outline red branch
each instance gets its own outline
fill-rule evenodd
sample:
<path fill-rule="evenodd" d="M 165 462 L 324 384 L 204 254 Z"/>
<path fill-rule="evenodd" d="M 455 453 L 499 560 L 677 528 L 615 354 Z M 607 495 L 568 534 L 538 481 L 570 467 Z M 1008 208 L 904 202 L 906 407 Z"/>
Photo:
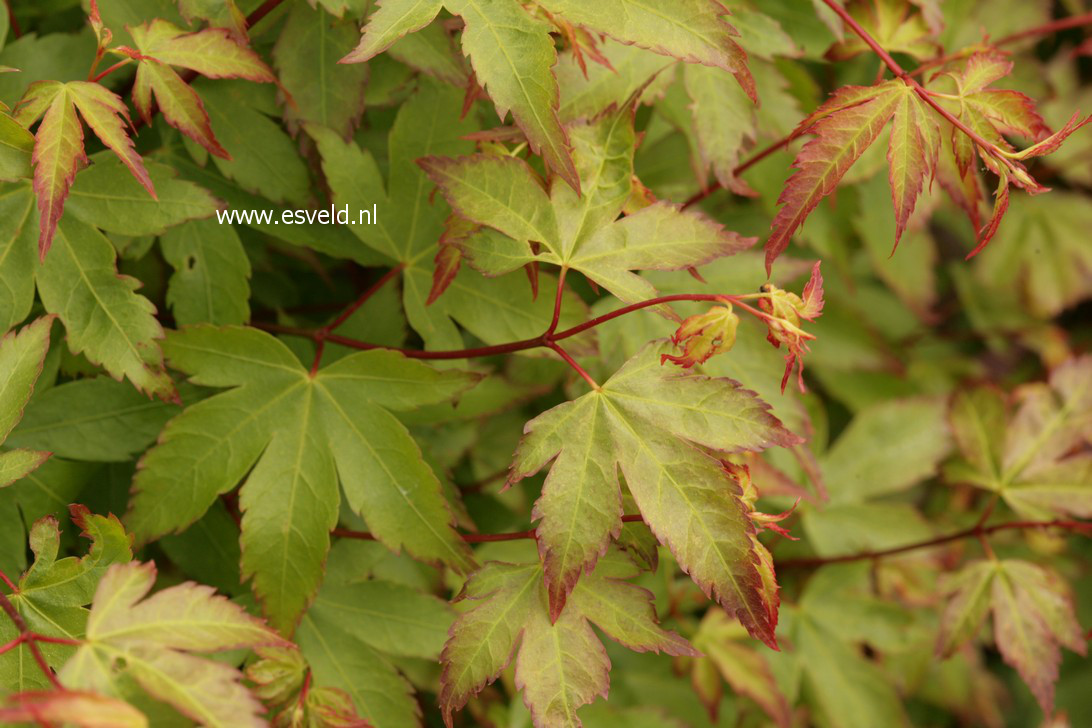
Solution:
<path fill-rule="evenodd" d="M 55 689 L 63 691 L 63 687 L 49 666 L 38 645 L 39 642 L 44 642 L 77 645 L 79 641 L 50 637 L 33 632 L 8 597 L 0 591 L 0 608 L 10 619 L 19 633 L 15 639 L 0 648 L 0 654 L 25 644 L 39 668 Z M 8 586 L 13 586 L 11 580 L 0 571 L 0 577 Z"/>
<path fill-rule="evenodd" d="M 743 303 L 739 297 L 719 294 L 676 294 L 648 299 L 591 319 L 584 323 L 553 333 L 546 332 L 536 337 L 499 345 L 453 350 L 432 351 L 383 346 L 333 334 L 324 335 L 327 341 L 351 348 L 362 350 L 385 349 L 399 352 L 409 358 L 428 360 L 449 360 L 479 358 L 511 353 L 541 347 L 550 347 L 551 343 L 566 339 L 626 314 L 642 309 L 667 303 L 685 301 L 733 303 L 763 318 L 765 314 Z M 319 330 L 261 322 L 250 322 L 253 327 L 272 332 L 314 339 Z"/>
<path fill-rule="evenodd" d="M 1070 29 L 1092 25 L 1092 13 L 1084 13 L 1037 26 L 1005 36 L 992 43 L 992 47 L 1000 47 L 1033 37 L 1047 35 Z M 739 176 L 756 164 L 777 151 L 784 148 L 799 136 L 799 129 L 793 132 L 756 153 L 750 158 L 733 169 L 732 176 Z M 921 76 L 925 71 L 965 57 L 968 53 L 968 49 L 941 55 L 924 61 L 914 69 L 904 74 L 903 78 Z M 683 208 L 687 208 L 704 200 L 722 187 L 715 184 L 700 191 L 689 198 L 683 204 Z"/>
<path fill-rule="evenodd" d="M 934 109 L 937 113 L 967 136 L 986 153 L 990 154 L 1006 166 L 1011 168 L 1011 162 L 1003 156 L 995 145 L 982 137 L 939 104 L 918 81 L 902 68 L 900 64 L 872 37 L 870 33 L 853 18 L 837 0 L 821 0 L 833 10 L 856 35 L 880 58 L 893 74 L 913 89 L 920 99 Z"/>
<path fill-rule="evenodd" d="M 822 557 L 791 559 L 776 562 L 779 568 L 807 567 L 815 567 L 831 564 L 852 562 L 871 559 L 876 559 L 943 545 L 956 541 L 972 538 L 983 540 L 993 533 L 1011 530 L 1026 530 L 1055 528 L 1071 532 L 1092 535 L 1092 522 L 1061 520 L 1047 521 L 1015 521 L 985 526 L 981 522 L 970 528 L 947 535 L 888 549 L 873 551 L 866 551 L 834 557 Z"/>
<path fill-rule="evenodd" d="M 312 333 L 312 337 L 317 344 L 314 359 L 310 372 L 313 377 L 318 371 L 326 342 L 330 337 L 331 333 L 345 322 L 363 305 L 389 282 L 395 278 L 403 270 L 404 265 L 400 263 L 391 269 L 366 290 L 358 299 L 344 309 L 331 323 L 316 330 Z"/>
<path fill-rule="evenodd" d="M 16 39 L 20 38 L 23 35 L 19 24 L 14 12 L 11 0 L 5 0 L 6 9 L 9 19 L 9 23 L 13 34 Z"/>

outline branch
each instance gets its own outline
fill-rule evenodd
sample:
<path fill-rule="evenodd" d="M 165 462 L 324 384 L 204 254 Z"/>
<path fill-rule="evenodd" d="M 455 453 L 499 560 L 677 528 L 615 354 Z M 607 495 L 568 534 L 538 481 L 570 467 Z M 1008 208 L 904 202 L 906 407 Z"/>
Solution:
<path fill-rule="evenodd" d="M 8 15 L 10 27 L 15 38 L 18 39 L 23 35 L 19 24 L 14 12 L 11 0 L 4 0 L 6 7 L 6 11 Z"/>
<path fill-rule="evenodd" d="M 920 99 L 931 107 L 946 120 L 967 136 L 985 152 L 999 161 L 1011 170 L 1016 171 L 1012 164 L 993 143 L 989 142 L 967 126 L 937 102 L 918 81 L 902 68 L 900 64 L 872 37 L 870 33 L 853 18 L 837 0 L 821 0 L 833 10 L 854 33 L 859 36 L 896 76 L 913 89 Z"/>
<path fill-rule="evenodd" d="M 408 358 L 427 360 L 446 360 L 480 358 L 516 352 L 541 347 L 551 347 L 552 343 L 569 338 L 621 316 L 639 310 L 667 303 L 685 301 L 733 303 L 764 319 L 767 315 L 743 303 L 744 297 L 718 294 L 675 294 L 645 300 L 594 318 L 582 324 L 554 333 L 547 331 L 538 336 L 504 344 L 464 349 L 435 351 L 383 346 L 333 334 L 326 334 L 322 337 L 327 341 L 358 350 L 386 349 L 399 352 Z M 322 329 L 313 329 L 261 322 L 251 322 L 250 326 L 270 332 L 316 339 Z"/>
<path fill-rule="evenodd" d="M 875 551 L 866 551 L 834 557 L 817 557 L 792 559 L 776 562 L 777 568 L 813 568 L 829 564 L 844 563 L 872 559 L 877 559 L 922 549 L 935 547 L 970 538 L 984 539 L 994 533 L 1011 530 L 1026 530 L 1056 528 L 1071 532 L 1082 533 L 1092 536 L 1092 522 L 1064 520 L 1055 520 L 1047 521 L 1015 521 L 986 526 L 981 523 L 967 529 L 943 536 L 898 547 Z"/>
<path fill-rule="evenodd" d="M 320 365 L 326 342 L 332 332 L 347 320 L 374 295 L 399 274 L 404 268 L 404 264 L 399 263 L 380 278 L 371 286 L 355 301 L 344 309 L 332 322 L 316 330 L 311 336 L 317 344 L 315 354 L 310 372 L 312 377 L 316 374 Z"/>
<path fill-rule="evenodd" d="M 1 651 L 5 652 L 21 644 L 26 644 L 28 649 L 39 668 L 55 689 L 60 690 L 64 689 L 46 661 L 37 643 L 41 642 L 61 642 L 62 638 L 48 638 L 32 631 L 7 596 L 0 592 L 0 610 L 4 611 L 16 628 L 20 635 L 3 647 Z M 1 579 L 7 584 L 13 584 L 5 574 Z M 75 641 L 63 640 L 64 644 L 80 644 Z"/>

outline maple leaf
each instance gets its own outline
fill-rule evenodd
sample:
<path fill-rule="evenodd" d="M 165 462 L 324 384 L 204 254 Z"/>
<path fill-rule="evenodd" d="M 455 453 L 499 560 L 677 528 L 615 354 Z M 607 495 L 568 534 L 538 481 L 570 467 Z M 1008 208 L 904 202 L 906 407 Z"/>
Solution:
<path fill-rule="evenodd" d="M 487 344 L 499 344 L 539 335 L 551 322 L 554 304 L 550 296 L 531 297 L 521 276 L 485 278 L 464 266 L 445 287 L 442 295 L 428 302 L 437 275 L 452 274 L 431 262 L 438 253 L 437 242 L 445 237 L 453 242 L 463 236 L 465 221 L 449 226 L 450 209 L 414 160 L 431 155 L 455 155 L 469 153 L 475 146 L 462 138 L 478 129 L 471 117 L 455 122 L 460 113 L 462 97 L 458 90 L 424 78 L 415 94 L 403 104 L 390 130 L 386 181 L 380 173 L 380 164 L 367 149 L 346 141 L 332 130 L 309 123 L 304 128 L 316 142 L 335 205 L 367 210 L 378 201 L 379 217 L 377 224 L 349 226 L 353 236 L 386 258 L 401 264 L 402 299 L 408 321 L 425 342 L 426 349 L 460 348 L 465 345 L 459 326 Z M 587 306 L 570 290 L 563 295 L 560 326 L 574 326 L 587 320 Z M 591 336 L 571 340 L 585 351 L 594 350 Z M 557 280 L 543 273 L 543 285 L 549 286 Z"/>
<path fill-rule="evenodd" d="M 421 711 L 414 697 L 412 684 L 398 672 L 406 658 L 437 662 L 454 617 L 451 607 L 440 599 L 407 586 L 378 578 L 361 580 L 359 574 L 359 553 L 345 548 L 343 543 L 336 556 L 354 555 L 348 569 L 334 564 L 313 604 L 301 622 L 296 639 L 310 665 L 316 684 L 341 691 L 349 697 L 360 716 L 378 726 L 420 725 Z"/>
<path fill-rule="evenodd" d="M 1025 561 L 1005 560 L 969 564 L 949 585 L 952 596 L 943 616 L 938 642 L 938 654 L 947 655 L 962 644 L 974 638 L 989 610 L 993 616 L 995 641 L 1006 663 L 1014 667 L 1030 688 L 1047 716 L 1053 714 L 1054 692 L 1063 646 L 1082 656 L 1087 654 L 1086 639 L 1074 613 L 1072 595 L 1065 583 L 1054 571 Z"/>
<path fill-rule="evenodd" d="M 452 726 L 452 714 L 497 677 L 515 657 L 515 678 L 536 726 L 582 725 L 576 710 L 608 692 L 610 663 L 602 644 L 590 625 L 594 624 L 613 640 L 633 650 L 663 652 L 674 656 L 697 654 L 684 638 L 657 625 L 650 592 L 621 580 L 637 575 L 630 560 L 612 552 L 594 573 L 585 576 L 575 588 L 564 611 L 554 619 L 548 613 L 541 565 L 488 562 L 468 580 L 458 598 L 471 604 L 456 620 L 443 651 L 440 702 L 446 724 Z"/>
<path fill-rule="evenodd" d="M 56 81 L 40 81 L 31 84 L 16 108 L 16 120 L 27 129 L 41 118 L 35 137 L 33 157 L 34 171 L 34 188 L 40 213 L 39 255 L 43 261 L 51 246 L 69 191 L 80 165 L 87 162 L 80 116 L 96 135 L 122 162 L 152 197 L 156 198 L 155 188 L 124 126 L 131 125 L 127 108 L 120 97 L 97 83 L 78 81 L 63 83 Z"/>
<path fill-rule="evenodd" d="M 743 643 L 747 633 L 721 609 L 710 609 L 703 618 L 693 639 L 694 646 L 707 658 L 696 660 L 694 664 L 695 679 L 700 675 L 701 665 L 712 665 L 719 675 L 715 678 L 719 689 L 721 676 L 729 685 L 735 693 L 746 697 L 758 704 L 770 719 L 781 728 L 786 728 L 791 725 L 792 712 L 789 702 L 777 683 L 769 665 L 763 655 Z M 716 704 L 706 704 L 711 711 L 716 711 Z"/>
<path fill-rule="evenodd" d="M 318 588 L 332 530 L 338 521 L 339 479 L 350 507 L 364 517 L 375 536 L 392 550 L 405 549 L 415 557 L 467 571 L 475 562 L 454 529 L 453 519 L 437 479 L 404 426 L 390 412 L 453 399 L 476 382 L 478 376 L 455 370 L 437 371 L 392 351 L 361 351 L 311 374 L 283 343 L 270 335 L 250 328 L 197 326 L 169 334 L 165 347 L 172 366 L 190 375 L 195 384 L 232 389 L 191 406 L 167 425 L 158 444 L 142 458 L 127 521 L 141 542 L 183 529 L 202 516 L 217 497 L 245 479 L 240 495 L 244 576 L 250 578 L 270 620 L 280 631 L 290 632 Z"/>
<path fill-rule="evenodd" d="M 478 79 L 494 103 L 502 120 L 509 111 L 528 139 L 531 149 L 544 158 L 551 168 L 579 194 L 582 182 L 573 159 L 568 136 L 560 121 L 558 84 L 552 70 L 557 58 L 548 23 L 528 13 L 516 0 L 384 0 L 370 17 L 357 48 L 340 61 L 344 63 L 364 62 L 387 49 L 398 39 L 431 23 L 442 7 L 463 18 L 462 48 L 470 60 Z M 545 0 L 537 4 L 565 22 L 684 61 L 718 67 L 733 73 L 752 101 L 756 98 L 753 79 L 746 65 L 746 54 L 732 38 L 737 32 L 722 18 L 728 11 L 716 0 L 612 0 L 608 3 L 591 4 L 566 0 Z"/>
<path fill-rule="evenodd" d="M 729 231 L 700 213 L 660 201 L 617 220 L 633 190 L 634 102 L 590 122 L 570 125 L 576 163 L 585 191 L 579 198 L 571 188 L 554 180 L 547 191 L 527 164 L 516 157 L 481 155 L 451 159 L 429 157 L 419 161 L 458 215 L 487 228 L 453 243 L 462 249 L 471 266 L 488 276 L 498 276 L 533 262 L 549 263 L 577 270 L 628 303 L 654 297 L 657 291 L 647 280 L 631 272 L 638 269 L 675 270 L 690 268 L 747 248 L 754 241 Z"/>
<path fill-rule="evenodd" d="M 1047 518 L 1061 516 L 1092 517 L 1092 457 L 1079 446 L 1092 438 L 1092 356 L 1068 360 L 1052 372 L 1049 382 L 1028 385 L 1023 389 L 1020 405 L 1010 417 L 1008 405 L 999 392 L 984 388 L 957 393 L 953 400 L 950 413 L 952 428 L 963 458 L 946 470 L 949 481 L 967 483 L 998 493 L 1013 510 L 1028 518 Z"/>
<path fill-rule="evenodd" d="M 836 91 L 828 101 L 799 125 L 795 134 L 814 134 L 815 138 L 805 144 L 792 165 L 797 171 L 789 179 L 778 200 L 781 206 L 772 224 L 773 231 L 766 242 L 766 267 L 769 274 L 775 259 L 786 249 L 791 237 L 824 197 L 832 193 L 840 180 L 859 157 L 877 138 L 888 121 L 897 113 L 908 114 L 913 105 L 905 99 L 914 93 L 900 81 L 890 81 L 871 87 L 845 87 Z M 892 139 L 900 151 L 891 153 L 892 176 L 902 179 L 908 170 L 895 171 L 895 165 L 904 163 L 912 149 L 921 150 L 921 143 L 904 147 L 899 135 Z M 912 206 L 917 194 L 912 179 L 901 184 L 904 199 L 897 209 L 903 211 Z"/>
<path fill-rule="evenodd" d="M 145 715 L 125 701 L 89 692 L 62 690 L 45 690 L 18 693 L 8 697 L 5 705 L 0 704 L 0 719 L 10 724 L 31 723 L 42 725 L 62 724 L 79 728 L 147 728 L 148 721 Z"/>
<path fill-rule="evenodd" d="M 49 335 L 54 316 L 46 316 L 36 320 L 18 332 L 10 331 L 0 341 L 0 371 L 4 372 L 4 378 L 0 385 L 0 445 L 4 442 L 23 417 L 24 410 L 34 390 L 34 386 L 41 373 L 49 345 Z M 0 453 L 0 489 L 24 477 L 42 464 L 51 456 L 51 452 L 21 448 Z"/>
<path fill-rule="evenodd" d="M 528 423 L 509 475 L 510 484 L 532 475 L 553 461 L 532 516 L 541 520 L 536 531 L 544 568 L 551 618 L 557 619 L 582 572 L 589 571 L 622 527 L 619 468 L 645 522 L 660 541 L 670 547 L 680 565 L 702 589 L 738 618 L 752 635 L 775 648 L 776 605 L 771 605 L 762 576 L 764 569 L 752 538 L 755 531 L 737 483 L 725 471 L 719 461 L 701 448 L 721 453 L 763 450 L 773 445 L 790 446 L 801 440 L 784 428 L 757 396 L 730 380 L 661 369 L 660 357 L 670 349 L 666 343 L 655 343 L 645 347 L 598 390 L 547 411 Z"/>
<path fill-rule="evenodd" d="M 207 112 L 198 94 L 172 67 L 180 67 L 210 78 L 241 78 L 260 83 L 277 82 L 274 74 L 255 52 L 243 45 L 225 28 L 208 28 L 195 32 L 187 32 L 165 20 L 158 19 L 130 29 L 138 51 L 129 51 L 129 55 L 139 61 L 132 96 L 134 105 L 146 123 L 150 124 L 153 110 L 153 96 L 167 123 L 193 139 L 214 155 L 226 159 L 231 157 L 215 138 Z"/>
<path fill-rule="evenodd" d="M 9 599 L 32 631 L 50 637 L 72 640 L 83 636 L 88 614 L 85 605 L 90 604 L 99 580 L 111 565 L 132 559 L 130 540 L 116 517 L 91 514 L 84 506 L 73 505 L 70 509 L 73 525 L 92 542 L 88 553 L 82 557 L 57 558 L 60 546 L 60 533 L 57 520 L 51 516 L 40 519 L 31 526 L 29 541 L 35 561 L 18 581 Z M 4 675 L 4 684 L 19 690 L 48 688 L 49 684 L 35 666 L 29 651 L 24 645 L 0 656 L 0 675 Z M 73 646 L 42 641 L 38 646 L 50 666 L 58 670 L 73 653 Z M 16 636 L 13 625 L 5 620 L 0 626 L 0 640 L 6 642 Z"/>
<path fill-rule="evenodd" d="M 130 678 L 153 697 L 167 703 L 195 721 L 212 726 L 265 725 L 260 716 L 265 710 L 241 683 L 242 674 L 230 664 L 191 655 L 260 646 L 291 644 L 225 597 L 217 596 L 211 587 L 188 582 L 172 586 L 148 596 L 157 574 L 153 563 L 114 564 L 101 577 L 89 612 L 83 642 L 59 672 L 59 680 L 67 687 L 120 697 L 126 694 L 125 680 Z"/>

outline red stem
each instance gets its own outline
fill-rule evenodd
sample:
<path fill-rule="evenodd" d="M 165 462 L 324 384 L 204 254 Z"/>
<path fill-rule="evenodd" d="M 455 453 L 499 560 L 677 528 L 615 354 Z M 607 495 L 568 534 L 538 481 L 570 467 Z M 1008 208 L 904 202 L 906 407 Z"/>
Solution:
<path fill-rule="evenodd" d="M 316 350 L 310 372 L 313 378 L 318 372 L 326 343 L 332 331 L 341 325 L 347 320 L 376 293 L 403 270 L 404 264 L 399 264 L 390 270 L 371 286 L 355 301 L 347 307 L 330 323 L 313 332 L 312 337 L 316 343 Z"/>
<path fill-rule="evenodd" d="M 736 304 L 757 315 L 765 316 L 742 302 L 736 296 L 715 294 L 675 294 L 642 301 L 594 318 L 582 324 L 551 334 L 544 333 L 535 337 L 504 344 L 466 349 L 434 351 L 387 347 L 333 334 L 324 335 L 327 341 L 358 350 L 386 349 L 399 352 L 408 358 L 427 360 L 448 360 L 478 358 L 511 353 L 541 347 L 549 347 L 550 343 L 569 338 L 620 316 L 642 309 L 666 303 L 681 301 L 712 302 L 728 302 Z M 315 339 L 318 330 L 261 322 L 250 322 L 253 327 L 272 332 Z"/>
<path fill-rule="evenodd" d="M 39 668 L 56 690 L 63 690 L 62 686 L 45 659 L 37 643 L 40 636 L 30 630 L 26 622 L 6 595 L 0 592 L 0 608 L 11 620 L 19 633 L 19 638 L 27 647 Z M 10 580 L 5 576 L 4 581 L 10 585 Z"/>
<path fill-rule="evenodd" d="M 967 529 L 943 536 L 898 547 L 875 551 L 866 551 L 834 557 L 822 557 L 790 559 L 776 563 L 779 568 L 803 567 L 816 567 L 829 564 L 844 563 L 870 559 L 876 559 L 922 549 L 934 547 L 969 538 L 983 539 L 994 533 L 1009 530 L 1022 530 L 1055 528 L 1075 532 L 1084 532 L 1092 535 L 1092 522 L 1061 520 L 1049 521 L 1016 521 L 987 526 L 979 524 Z"/>
<path fill-rule="evenodd" d="M 10 27 L 15 38 L 17 39 L 22 36 L 22 32 L 20 26 L 16 17 L 10 0 L 5 0 Z"/>
<path fill-rule="evenodd" d="M 88 79 L 91 82 L 97 83 L 116 70 L 132 62 L 132 58 L 126 58 L 112 65 L 99 73 Z"/>
<path fill-rule="evenodd" d="M 823 0 L 823 2 L 837 14 L 854 33 L 860 37 L 894 74 L 913 89 L 920 99 L 931 107 L 946 120 L 966 135 L 985 152 L 997 159 L 1011 169 L 1011 163 L 1000 152 L 995 145 L 985 139 L 964 124 L 935 100 L 918 81 L 905 71 L 897 61 L 850 15 L 840 3 L 835 0 Z"/>
<path fill-rule="evenodd" d="M 17 587 L 4 572 L 0 569 L 0 580 L 13 592 L 17 592 Z"/>
<path fill-rule="evenodd" d="M 546 345 L 557 354 L 587 382 L 596 391 L 602 389 L 598 384 L 582 366 L 572 358 L 572 356 L 559 345 L 552 341 L 548 341 Z"/>
<path fill-rule="evenodd" d="M 732 176 L 739 176 L 764 159 L 783 148 L 800 135 L 795 131 L 794 132 L 764 148 L 736 167 L 732 171 Z M 722 187 L 718 185 L 712 185 L 688 198 L 682 205 L 683 209 L 687 208 L 703 200 Z"/>
<path fill-rule="evenodd" d="M 993 44 L 997 46 L 1006 45 L 1031 37 L 1042 35 L 1047 35 L 1065 30 L 1092 24 L 1092 12 L 1064 18 L 1017 32 L 1003 37 Z"/>

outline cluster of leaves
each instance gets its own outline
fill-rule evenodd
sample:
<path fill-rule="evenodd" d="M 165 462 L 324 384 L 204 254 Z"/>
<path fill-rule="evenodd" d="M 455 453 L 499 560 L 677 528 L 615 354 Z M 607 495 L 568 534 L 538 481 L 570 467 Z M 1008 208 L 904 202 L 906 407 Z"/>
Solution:
<path fill-rule="evenodd" d="M 1087 627 L 1092 620 L 1092 366 L 1089 144 L 1080 114 L 1084 15 L 1051 19 L 1080 4 L 1017 0 L 596 0 L 7 0 L 0 21 L 0 434 L 0 723 L 41 725 L 398 727 L 419 725 L 714 726 L 1076 725 L 1089 713 Z M 370 210 L 367 224 L 323 224 L 293 211 Z"/>

